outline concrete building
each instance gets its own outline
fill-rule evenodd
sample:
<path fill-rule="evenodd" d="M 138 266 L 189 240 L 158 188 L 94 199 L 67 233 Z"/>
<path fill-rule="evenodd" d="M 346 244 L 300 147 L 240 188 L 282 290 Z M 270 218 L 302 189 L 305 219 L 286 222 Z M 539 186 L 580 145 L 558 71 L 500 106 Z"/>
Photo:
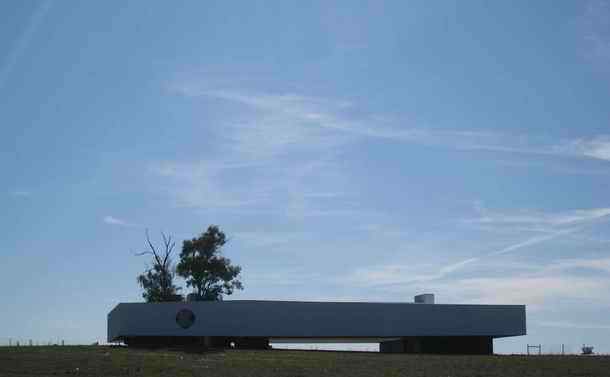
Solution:
<path fill-rule="evenodd" d="M 195 344 L 219 347 L 255 348 L 268 348 L 270 342 L 337 342 L 380 343 L 380 352 L 405 353 L 483 354 L 493 354 L 493 338 L 526 335 L 525 305 L 457 305 L 435 304 L 433 295 L 417 295 L 414 303 L 305 302 L 268 301 L 177 302 L 173 303 L 120 303 L 108 315 L 108 342 L 122 341 L 129 345 L 142 345 Z"/>

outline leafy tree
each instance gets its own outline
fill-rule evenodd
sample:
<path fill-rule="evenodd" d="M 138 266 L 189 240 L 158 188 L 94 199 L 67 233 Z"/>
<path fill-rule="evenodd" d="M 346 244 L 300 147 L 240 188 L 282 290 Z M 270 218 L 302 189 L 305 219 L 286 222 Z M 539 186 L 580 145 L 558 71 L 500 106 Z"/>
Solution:
<path fill-rule="evenodd" d="M 241 271 L 241 266 L 232 265 L 230 259 L 226 258 L 221 255 L 222 248 L 227 241 L 225 234 L 216 225 L 210 225 L 205 233 L 194 239 L 184 241 L 180 257 L 180 261 L 177 266 L 177 273 L 186 279 L 187 286 L 194 288 L 194 300 L 217 301 L 222 300 L 222 295 L 231 295 L 235 289 L 243 289 L 242 283 L 238 280 L 238 276 Z"/>
<path fill-rule="evenodd" d="M 144 290 L 142 295 L 146 302 L 182 301 L 183 297 L 178 293 L 182 288 L 176 287 L 173 282 L 174 276 L 174 268 L 172 264 L 171 255 L 175 245 L 171 238 L 162 233 L 164 251 L 160 253 L 152 243 L 149 236 L 148 231 L 146 231 L 146 239 L 149 250 L 136 254 L 137 256 L 146 255 L 151 255 L 153 260 L 152 267 L 147 268 L 145 272 L 137 277 L 137 281 Z"/>

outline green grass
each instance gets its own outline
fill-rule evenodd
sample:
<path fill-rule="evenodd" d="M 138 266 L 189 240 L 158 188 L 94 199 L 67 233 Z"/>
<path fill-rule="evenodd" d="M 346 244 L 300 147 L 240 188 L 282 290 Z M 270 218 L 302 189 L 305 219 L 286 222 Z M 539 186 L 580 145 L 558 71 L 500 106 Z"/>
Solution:
<path fill-rule="evenodd" d="M 509 377 L 547 376 L 552 377 L 575 376 L 610 376 L 610 357 L 602 356 L 585 357 L 579 356 L 449 356 L 307 351 L 247 351 L 233 350 L 224 352 L 190 353 L 171 351 L 151 351 L 104 347 L 4 347 L 0 348 L 0 377 L 33 376 L 140 376 L 144 377 L 163 376 L 173 377 L 190 376 L 286 376 L 297 377 L 330 376 L 363 377 L 376 376 L 393 377 L 397 376 L 448 377 L 504 376 Z"/>

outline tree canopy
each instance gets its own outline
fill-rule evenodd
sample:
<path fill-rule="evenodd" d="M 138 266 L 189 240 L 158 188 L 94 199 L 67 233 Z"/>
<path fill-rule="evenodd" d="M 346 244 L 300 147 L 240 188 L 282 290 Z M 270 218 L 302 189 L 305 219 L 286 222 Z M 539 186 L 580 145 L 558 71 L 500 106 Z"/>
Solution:
<path fill-rule="evenodd" d="M 208 301 L 222 300 L 223 295 L 230 295 L 237 289 L 244 289 L 238 277 L 241 271 L 241 266 L 231 264 L 231 260 L 222 256 L 222 248 L 227 241 L 225 234 L 215 225 L 210 225 L 207 230 L 198 237 L 184 241 L 179 262 L 176 269 L 178 275 L 184 278 L 188 286 L 194 289 L 195 299 Z"/>
<path fill-rule="evenodd" d="M 147 268 L 144 273 L 138 276 L 137 280 L 144 291 L 142 295 L 146 302 L 180 301 L 184 298 L 178 293 L 182 288 L 176 287 L 173 282 L 174 278 L 174 268 L 171 257 L 172 252 L 175 246 L 175 242 L 173 242 L 171 236 L 167 236 L 162 232 L 164 250 L 160 251 L 154 246 L 149 237 L 148 231 L 146 231 L 146 241 L 149 249 L 136 255 L 152 255 L 152 267 Z"/>

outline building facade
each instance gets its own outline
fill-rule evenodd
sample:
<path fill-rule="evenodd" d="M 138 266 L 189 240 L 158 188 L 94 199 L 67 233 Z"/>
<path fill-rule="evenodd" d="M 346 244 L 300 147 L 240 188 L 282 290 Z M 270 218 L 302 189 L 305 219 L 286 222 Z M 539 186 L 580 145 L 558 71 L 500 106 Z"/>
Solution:
<path fill-rule="evenodd" d="M 268 348 L 270 342 L 379 342 L 381 352 L 465 354 L 493 354 L 493 338 L 526 335 L 525 305 L 457 305 L 435 304 L 433 296 L 416 298 L 416 303 L 311 302 L 265 301 L 178 302 L 168 303 L 120 303 L 108 315 L 108 342 L 123 342 L 128 345 L 182 345 L 193 344 L 220 347 L 255 348 Z"/>

